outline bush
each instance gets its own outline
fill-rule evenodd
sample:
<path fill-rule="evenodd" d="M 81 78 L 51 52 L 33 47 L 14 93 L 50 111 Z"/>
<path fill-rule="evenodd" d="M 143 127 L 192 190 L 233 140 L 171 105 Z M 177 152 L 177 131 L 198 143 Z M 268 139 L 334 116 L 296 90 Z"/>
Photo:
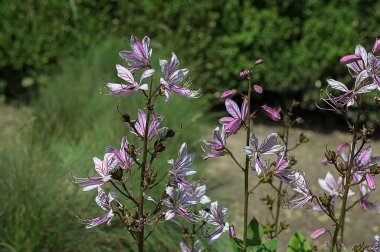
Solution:
<path fill-rule="evenodd" d="M 259 71 L 256 76 L 264 85 L 265 89 L 283 98 L 287 96 L 297 96 L 306 101 L 315 100 L 326 77 L 333 76 L 343 78 L 343 69 L 335 64 L 341 56 L 353 51 L 352 44 L 362 43 L 369 47 L 376 36 L 379 36 L 377 26 L 380 20 L 380 3 L 376 1 L 352 0 L 314 1 L 279 0 L 261 1 L 185 1 L 172 0 L 158 3 L 146 0 L 138 1 L 94 1 L 84 0 L 19 2 L 7 0 L 0 4 L 0 15 L 4 20 L 0 25 L 2 32 L 0 36 L 0 76 L 7 81 L 5 89 L 8 96 L 16 95 L 21 92 L 19 83 L 29 86 L 35 83 L 48 84 L 45 77 L 66 54 L 80 56 L 87 47 L 111 35 L 117 35 L 127 43 L 126 35 L 133 33 L 139 36 L 148 35 L 156 41 L 161 41 L 153 46 L 160 47 L 169 43 L 181 58 L 191 59 L 195 82 L 214 95 L 227 88 L 238 88 L 237 80 L 240 67 L 246 65 L 255 58 L 262 57 L 266 62 L 266 67 Z"/>

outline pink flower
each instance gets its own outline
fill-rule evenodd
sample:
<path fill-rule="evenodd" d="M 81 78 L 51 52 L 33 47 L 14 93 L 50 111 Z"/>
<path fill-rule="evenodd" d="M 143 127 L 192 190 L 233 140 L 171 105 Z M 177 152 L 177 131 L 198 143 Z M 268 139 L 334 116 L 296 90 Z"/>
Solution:
<path fill-rule="evenodd" d="M 345 64 L 353 63 L 354 62 L 358 60 L 359 59 L 361 58 L 357 55 L 355 54 L 351 54 L 349 55 L 344 56 L 340 59 L 340 63 Z"/>
<path fill-rule="evenodd" d="M 240 77 L 242 78 L 250 76 L 251 72 L 250 70 L 244 70 L 240 72 Z"/>
<path fill-rule="evenodd" d="M 150 42 L 150 38 L 146 36 L 144 37 L 142 43 L 136 36 L 132 35 L 130 41 L 131 43 L 131 47 L 133 51 L 121 51 L 119 54 L 122 58 L 126 60 L 132 72 L 136 70 L 144 68 L 150 65 L 150 58 L 152 53 L 152 49 L 149 48 Z"/>
<path fill-rule="evenodd" d="M 380 52 L 380 39 L 378 38 L 377 38 L 372 49 L 372 53 L 374 54 L 378 52 L 379 50 Z"/>
<path fill-rule="evenodd" d="M 204 158 L 205 160 L 209 158 L 224 156 L 225 154 L 224 150 L 223 150 L 226 144 L 226 139 L 224 127 L 223 125 L 220 133 L 219 128 L 220 127 L 215 128 L 214 131 L 214 139 L 212 140 L 204 140 L 203 142 L 205 146 L 203 149 L 206 154 Z"/>
<path fill-rule="evenodd" d="M 265 113 L 274 121 L 278 121 L 282 118 L 281 117 L 280 113 L 276 110 L 268 106 L 264 105 L 263 104 L 262 108 Z"/>
<path fill-rule="evenodd" d="M 371 190 L 375 190 L 376 188 L 376 181 L 373 176 L 372 174 L 368 173 L 366 173 L 365 176 L 366 181 L 368 186 Z"/>
<path fill-rule="evenodd" d="M 220 96 L 221 99 L 225 99 L 229 98 L 238 92 L 236 91 L 238 90 L 232 89 L 234 90 L 229 90 L 222 92 L 222 94 Z"/>
<path fill-rule="evenodd" d="M 106 85 L 112 95 L 113 94 L 122 96 L 126 96 L 134 92 L 136 92 L 140 90 L 148 90 L 148 85 L 146 84 L 141 84 L 143 80 L 153 75 L 155 71 L 154 69 L 149 69 L 145 71 L 142 75 L 139 83 L 136 82 L 132 73 L 126 68 L 120 65 L 116 65 L 118 76 L 127 82 L 131 85 L 112 83 L 107 83 Z"/>
<path fill-rule="evenodd" d="M 190 83 L 189 82 L 184 85 L 180 85 L 186 78 L 188 73 L 188 69 L 178 69 L 179 65 L 179 61 L 176 55 L 172 52 L 172 57 L 170 63 L 166 60 L 160 60 L 160 64 L 162 72 L 164 73 L 164 77 L 160 78 L 160 82 L 162 86 L 161 90 L 162 90 L 166 97 L 168 102 L 171 98 L 171 93 L 175 93 L 178 95 L 190 98 L 197 98 L 200 94 L 200 90 L 190 90 L 188 87 Z"/>
<path fill-rule="evenodd" d="M 305 178 L 304 175 L 299 172 L 295 171 L 288 177 L 292 180 L 291 184 L 291 188 L 296 192 L 302 195 L 299 198 L 289 201 L 288 204 L 293 207 L 296 208 L 300 207 L 307 203 L 311 201 L 313 196 L 312 195 L 311 188 L 308 182 Z"/>
<path fill-rule="evenodd" d="M 244 100 L 240 110 L 238 106 L 233 100 L 229 99 L 226 99 L 225 104 L 227 111 L 231 116 L 229 117 L 224 117 L 219 120 L 220 123 L 225 126 L 225 131 L 228 135 L 237 133 L 238 130 L 244 125 L 248 118 L 248 102 L 245 98 Z"/>
<path fill-rule="evenodd" d="M 95 169 L 100 176 L 100 177 L 85 178 L 81 178 L 73 177 L 74 183 L 80 187 L 82 187 L 84 191 L 88 191 L 96 188 L 101 186 L 107 182 L 111 180 L 111 171 L 115 168 L 117 164 L 117 160 L 114 159 L 114 154 L 112 153 L 105 153 L 103 161 L 95 157 L 94 156 L 93 160 L 95 167 Z"/>
<path fill-rule="evenodd" d="M 365 210 L 368 210 L 380 213 L 380 206 L 375 204 L 374 202 L 369 201 L 369 196 L 371 191 L 364 186 L 365 185 L 360 185 L 359 189 L 360 195 L 360 207 Z"/>
<path fill-rule="evenodd" d="M 95 200 L 99 207 L 108 212 L 104 215 L 93 219 L 86 219 L 78 218 L 78 219 L 81 223 L 86 225 L 86 229 L 89 229 L 97 226 L 103 223 L 107 222 L 107 225 L 110 225 L 112 219 L 114 215 L 113 210 L 111 205 L 112 201 L 116 201 L 115 197 L 115 193 L 111 192 L 107 196 L 104 190 L 100 187 L 98 187 L 98 195 Z"/>
<path fill-rule="evenodd" d="M 130 127 L 130 131 L 141 139 L 145 138 L 147 116 L 142 110 L 138 110 L 138 120 L 134 122 L 133 123 L 133 127 Z M 158 127 L 164 118 L 161 116 L 158 117 L 154 115 L 154 113 L 153 113 L 151 125 L 150 123 L 147 134 L 148 140 L 150 140 L 159 134 L 165 131 L 168 128 L 162 128 L 158 129 Z"/>
<path fill-rule="evenodd" d="M 327 230 L 324 228 L 318 228 L 320 229 L 316 229 L 310 236 L 312 239 L 316 239 L 323 235 Z"/>
<path fill-rule="evenodd" d="M 320 98 L 331 108 L 322 108 L 320 109 L 330 110 L 334 111 L 340 108 L 352 106 L 355 102 L 355 98 L 356 94 L 361 94 L 370 92 L 376 89 L 377 85 L 373 84 L 362 86 L 360 89 L 358 84 L 356 84 L 353 90 L 349 90 L 346 85 L 338 81 L 332 79 L 328 79 L 330 80 L 327 80 L 328 84 L 328 87 L 338 90 L 344 94 L 342 94 L 337 96 L 333 96 L 332 94 L 328 92 L 328 89 L 326 89 L 327 98 Z"/>
<path fill-rule="evenodd" d="M 263 92 L 263 88 L 262 87 L 258 85 L 254 85 L 254 91 L 259 94 L 262 94 Z"/>

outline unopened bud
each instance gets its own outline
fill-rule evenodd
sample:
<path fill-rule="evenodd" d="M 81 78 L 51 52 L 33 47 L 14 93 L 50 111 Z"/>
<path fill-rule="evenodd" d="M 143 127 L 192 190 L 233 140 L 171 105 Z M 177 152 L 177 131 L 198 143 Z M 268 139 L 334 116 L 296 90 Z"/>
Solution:
<path fill-rule="evenodd" d="M 123 113 L 122 115 L 121 113 L 121 118 L 123 122 L 128 123 L 130 122 L 130 118 L 129 114 L 127 114 Z"/>
<path fill-rule="evenodd" d="M 377 38 L 374 44 L 372 51 L 374 54 L 378 52 L 379 50 L 380 52 L 380 39 L 378 38 Z"/>
<path fill-rule="evenodd" d="M 371 190 L 375 190 L 376 186 L 376 181 L 373 175 L 369 173 L 366 173 L 365 178 L 368 186 Z"/>
<path fill-rule="evenodd" d="M 232 224 L 229 228 L 229 234 L 230 238 L 235 239 L 236 237 L 236 233 L 235 229 L 233 225 Z"/>
<path fill-rule="evenodd" d="M 229 98 L 238 92 L 236 91 L 238 90 L 232 89 L 234 90 L 229 90 L 222 92 L 222 94 L 220 96 L 221 99 L 225 99 Z"/>
<path fill-rule="evenodd" d="M 170 129 L 169 129 L 166 134 L 167 139 L 168 138 L 176 136 L 175 135 L 175 131 Z"/>
<path fill-rule="evenodd" d="M 335 161 L 336 157 L 336 155 L 335 151 L 327 150 L 327 147 L 326 149 L 325 156 L 328 162 L 329 161 L 331 163 Z"/>
<path fill-rule="evenodd" d="M 123 175 L 123 170 L 120 168 L 116 168 L 118 169 L 113 170 L 111 174 L 112 179 L 119 181 L 122 179 Z"/>
<path fill-rule="evenodd" d="M 255 65 L 259 65 L 264 63 L 264 60 L 263 59 L 259 59 L 255 61 L 254 64 Z"/>
<path fill-rule="evenodd" d="M 309 140 L 307 136 L 305 136 L 302 132 L 299 136 L 299 142 L 302 143 L 307 143 Z"/>
<path fill-rule="evenodd" d="M 263 88 L 262 87 L 258 85 L 254 85 L 253 87 L 255 92 L 259 94 L 262 94 L 263 92 Z"/>
<path fill-rule="evenodd" d="M 251 75 L 251 71 L 246 69 L 246 70 L 241 71 L 240 73 L 240 77 L 242 78 L 247 77 Z"/>
<path fill-rule="evenodd" d="M 135 154 L 135 146 L 133 145 L 128 145 L 126 149 L 127 154 L 131 156 L 134 156 Z"/>
<path fill-rule="evenodd" d="M 273 232 L 273 228 L 274 228 L 273 224 L 267 223 L 269 224 L 264 225 L 263 228 L 264 234 L 268 234 L 272 232 Z"/>
<path fill-rule="evenodd" d="M 280 226 L 281 230 L 285 230 L 289 228 L 289 224 L 286 222 L 280 222 Z"/>
<path fill-rule="evenodd" d="M 157 153 L 162 152 L 164 151 L 166 147 L 164 145 L 161 141 L 157 140 L 154 144 L 154 151 Z"/>
<path fill-rule="evenodd" d="M 269 174 L 265 174 L 261 179 L 261 182 L 264 183 L 268 183 L 272 182 L 272 173 L 267 173 Z"/>
<path fill-rule="evenodd" d="M 274 199 L 268 195 L 266 197 L 261 199 L 262 203 L 267 206 L 273 205 L 274 201 Z"/>
<path fill-rule="evenodd" d="M 351 54 L 349 55 L 344 56 L 340 59 L 340 63 L 345 64 L 353 63 L 354 62 L 358 60 L 359 58 L 360 60 L 360 56 L 359 56 L 355 54 Z"/>
<path fill-rule="evenodd" d="M 319 197 L 319 199 L 324 207 L 329 207 L 331 204 L 332 197 L 331 196 L 326 194 L 325 192 L 324 195 Z"/>

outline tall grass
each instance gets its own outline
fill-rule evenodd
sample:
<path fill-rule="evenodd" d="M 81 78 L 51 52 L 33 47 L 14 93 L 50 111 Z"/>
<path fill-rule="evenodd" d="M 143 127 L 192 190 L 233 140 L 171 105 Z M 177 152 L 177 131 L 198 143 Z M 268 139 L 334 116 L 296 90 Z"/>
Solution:
<path fill-rule="evenodd" d="M 95 217 L 103 211 L 94 203 L 95 192 L 83 192 L 70 182 L 71 173 L 80 176 L 94 175 L 92 156 L 101 157 L 107 145 L 119 146 L 121 137 L 127 134 L 127 129 L 121 122 L 115 107 L 120 104 L 120 110 L 130 113 L 132 118 L 136 117 L 136 109 L 144 105 L 140 96 L 136 95 L 123 99 L 101 94 L 100 90 L 107 81 L 118 81 L 115 68 L 115 63 L 122 63 L 118 57 L 118 50 L 126 48 L 124 43 L 111 39 L 91 49 L 82 59 L 71 59 L 61 62 L 62 72 L 51 77 L 49 85 L 42 89 L 39 96 L 32 104 L 34 121 L 19 131 L 13 142 L 1 149 L 0 156 L 0 203 L 0 250 L 23 251 L 133 251 L 135 243 L 130 240 L 128 233 L 115 218 L 112 227 L 104 226 L 86 231 L 77 221 L 75 216 Z M 166 115 L 163 124 L 178 131 L 177 135 L 171 142 L 157 167 L 167 168 L 166 160 L 175 157 L 180 144 L 185 141 L 190 145 L 190 150 L 197 151 L 194 145 L 200 140 L 202 129 L 202 116 L 209 107 L 200 100 L 175 99 L 170 103 L 160 102 L 157 113 Z M 148 240 L 147 251 L 169 251 L 178 250 L 179 235 L 171 224 L 163 224 Z M 166 55 L 158 55 L 155 51 L 155 58 L 171 56 L 169 51 Z"/>

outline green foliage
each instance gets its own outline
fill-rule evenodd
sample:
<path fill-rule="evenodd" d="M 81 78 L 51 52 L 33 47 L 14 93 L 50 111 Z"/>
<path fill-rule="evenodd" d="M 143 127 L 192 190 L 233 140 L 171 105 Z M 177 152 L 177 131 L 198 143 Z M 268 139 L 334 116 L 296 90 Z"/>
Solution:
<path fill-rule="evenodd" d="M 154 48 L 171 48 L 193 71 L 194 81 L 204 89 L 204 93 L 217 95 L 219 91 L 231 88 L 241 88 L 242 83 L 238 78 L 241 68 L 248 67 L 255 58 L 262 57 L 266 63 L 258 68 L 254 78 L 264 86 L 265 90 L 276 93 L 282 98 L 295 95 L 306 101 L 311 101 L 310 106 L 314 108 L 314 100 L 318 97 L 320 85 L 325 86 L 324 80 L 331 77 L 344 81 L 348 80 L 345 67 L 339 64 L 339 57 L 353 51 L 356 43 L 361 43 L 369 49 L 379 34 L 377 27 L 380 20 L 380 2 L 360 0 L 304 1 L 291 0 L 227 1 L 186 1 L 174 0 L 154 2 L 148 0 L 136 1 L 105 1 L 75 0 L 63 1 L 55 0 L 21 1 L 5 0 L 0 3 L 1 28 L 0 41 L 0 77 L 8 80 L 6 88 L 8 94 L 20 91 L 15 84 L 18 80 L 17 76 L 33 78 L 37 84 L 51 84 L 43 80 L 44 74 L 51 72 L 54 65 L 67 55 L 81 56 L 87 47 L 110 36 L 118 36 L 125 43 L 122 48 L 127 48 L 127 40 L 132 33 L 139 36 L 148 35 L 152 38 Z"/>
<path fill-rule="evenodd" d="M 278 244 L 277 238 L 270 239 L 266 241 L 263 244 L 263 236 L 264 232 L 262 226 L 255 217 L 253 217 L 250 222 L 248 226 L 247 235 L 247 251 L 252 252 L 275 252 L 277 248 L 277 244 Z M 242 251 L 243 246 L 243 242 L 241 239 L 235 238 L 236 239 L 231 239 L 230 243 L 233 250 L 234 251 L 238 251 L 236 252 Z"/>
<path fill-rule="evenodd" d="M 88 231 L 75 219 L 78 214 L 82 217 L 97 217 L 102 211 L 94 202 L 95 192 L 83 192 L 69 181 L 72 175 L 85 176 L 94 174 L 92 157 L 104 155 L 105 146 L 119 146 L 121 137 L 126 135 L 127 129 L 121 121 L 116 109 L 119 103 L 121 111 L 130 113 L 132 118 L 136 117 L 136 108 L 144 104 L 137 93 L 125 99 L 108 96 L 99 92 L 105 83 L 117 80 L 115 64 L 120 63 L 117 53 L 123 45 L 119 40 L 108 40 L 95 46 L 79 60 L 65 60 L 62 64 L 62 73 L 54 75 L 50 80 L 51 84 L 42 88 L 41 93 L 32 103 L 34 121 L 23 127 L 14 138 L 14 142 L 0 149 L 0 171 L 2 175 L 0 179 L 0 202 L 4 202 L 0 210 L 0 250 L 15 251 L 135 251 L 135 243 L 120 222 L 115 217 L 110 228 L 105 225 Z M 168 167 L 166 161 L 176 157 L 179 146 L 184 140 L 188 143 L 190 151 L 195 151 L 203 131 L 202 122 L 203 114 L 209 107 L 201 100 L 174 99 L 170 104 L 163 102 L 158 104 L 157 113 L 167 115 L 163 123 L 178 131 L 156 166 L 163 171 Z M 178 251 L 181 235 L 176 226 L 168 223 L 157 226 L 157 231 L 148 239 L 147 250 L 164 251 Z"/>
<path fill-rule="evenodd" d="M 278 241 L 277 238 L 274 238 L 269 240 L 263 244 L 262 244 L 257 248 L 256 252 L 275 252 L 277 248 Z"/>
<path fill-rule="evenodd" d="M 263 228 L 261 224 L 259 223 L 255 217 L 253 217 L 250 222 L 248 227 L 247 238 L 247 243 L 248 247 L 255 247 L 259 246 L 262 242 L 263 234 Z"/>
<path fill-rule="evenodd" d="M 299 232 L 298 232 L 294 234 L 289 241 L 287 250 L 285 251 L 290 252 L 311 252 L 312 250 L 311 246 L 308 242 L 303 234 Z"/>

